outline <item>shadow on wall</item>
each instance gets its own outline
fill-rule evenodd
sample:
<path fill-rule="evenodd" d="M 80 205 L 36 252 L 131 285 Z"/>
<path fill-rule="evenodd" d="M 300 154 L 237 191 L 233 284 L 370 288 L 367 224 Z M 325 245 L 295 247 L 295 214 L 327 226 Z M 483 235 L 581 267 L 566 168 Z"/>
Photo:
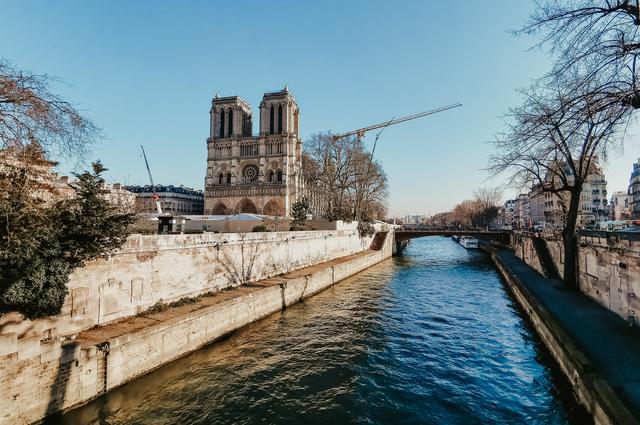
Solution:
<path fill-rule="evenodd" d="M 72 369 L 75 364 L 74 360 L 75 354 L 80 347 L 78 343 L 69 343 L 61 346 L 61 351 L 57 373 L 51 388 L 49 400 L 46 412 L 46 415 L 55 418 L 60 416 L 65 402 L 68 385 Z"/>
<path fill-rule="evenodd" d="M 260 253 L 260 242 L 249 244 L 249 247 L 245 246 L 244 234 L 241 238 L 240 251 L 241 249 L 239 268 L 236 263 L 237 258 L 235 255 L 233 258 L 224 251 L 222 251 L 222 255 L 223 259 L 220 263 L 224 269 L 229 280 L 240 285 L 247 285 L 251 283 L 255 265 Z M 249 258 L 245 261 L 247 253 Z"/>

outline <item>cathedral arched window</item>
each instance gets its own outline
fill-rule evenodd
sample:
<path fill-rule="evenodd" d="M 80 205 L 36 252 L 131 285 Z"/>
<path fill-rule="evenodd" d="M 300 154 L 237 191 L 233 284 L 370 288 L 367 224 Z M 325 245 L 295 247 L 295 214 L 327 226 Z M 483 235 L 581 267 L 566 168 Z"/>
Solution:
<path fill-rule="evenodd" d="M 251 136 L 250 120 L 250 116 L 248 114 L 244 113 L 243 114 L 243 136 Z"/>
<path fill-rule="evenodd" d="M 226 180 L 227 185 L 230 185 L 231 183 L 231 173 L 227 173 Z"/>
<path fill-rule="evenodd" d="M 278 182 L 282 182 L 283 176 L 282 172 L 283 171 L 279 170 L 277 172 L 277 180 Z"/>
<path fill-rule="evenodd" d="M 221 173 L 219 173 L 218 178 L 218 184 L 221 185 L 222 185 L 223 181 L 223 174 Z"/>
<path fill-rule="evenodd" d="M 219 136 L 220 138 L 224 138 L 225 136 L 225 113 L 224 109 L 221 109 L 220 114 L 220 123 Z"/>
<path fill-rule="evenodd" d="M 274 173 L 275 172 L 271 171 L 270 170 L 268 180 L 269 182 L 273 182 L 274 180 Z"/>
<path fill-rule="evenodd" d="M 274 109 L 273 105 L 271 105 L 270 110 L 270 129 L 269 134 L 274 134 L 274 120 L 275 118 L 274 113 Z"/>
<path fill-rule="evenodd" d="M 279 105 L 278 108 L 278 134 L 282 134 L 283 126 L 283 110 L 282 105 Z"/>
<path fill-rule="evenodd" d="M 233 134 L 233 111 L 234 110 L 230 109 L 228 115 L 228 135 L 230 138 Z"/>

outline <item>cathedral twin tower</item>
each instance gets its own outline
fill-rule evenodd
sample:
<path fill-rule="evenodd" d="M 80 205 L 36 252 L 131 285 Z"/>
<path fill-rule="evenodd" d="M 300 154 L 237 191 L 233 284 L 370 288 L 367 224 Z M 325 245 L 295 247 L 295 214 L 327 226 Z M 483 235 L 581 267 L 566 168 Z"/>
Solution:
<path fill-rule="evenodd" d="M 213 99 L 210 114 L 210 134 L 207 139 L 208 155 L 205 185 L 205 214 L 220 215 L 243 213 L 255 213 L 276 216 L 289 216 L 291 203 L 296 201 L 301 187 L 301 151 L 302 143 L 299 137 L 299 109 L 295 99 L 286 86 L 283 90 L 264 94 L 260 107 L 259 135 L 252 136 L 253 117 L 250 106 L 238 96 L 224 97 L 217 96 Z"/>

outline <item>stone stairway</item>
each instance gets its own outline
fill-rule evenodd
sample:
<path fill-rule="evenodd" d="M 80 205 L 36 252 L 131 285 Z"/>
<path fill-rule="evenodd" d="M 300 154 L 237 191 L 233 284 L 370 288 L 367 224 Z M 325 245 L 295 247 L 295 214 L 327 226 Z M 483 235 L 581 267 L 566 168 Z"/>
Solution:
<path fill-rule="evenodd" d="M 377 232 L 375 235 L 373 240 L 370 246 L 370 249 L 373 250 L 377 251 L 381 250 L 384 245 L 388 232 Z"/>

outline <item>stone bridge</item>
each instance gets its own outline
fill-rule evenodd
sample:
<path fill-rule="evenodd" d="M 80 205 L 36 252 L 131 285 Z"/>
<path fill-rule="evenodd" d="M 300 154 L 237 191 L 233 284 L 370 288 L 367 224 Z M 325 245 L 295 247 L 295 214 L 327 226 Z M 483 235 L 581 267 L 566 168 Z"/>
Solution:
<path fill-rule="evenodd" d="M 395 239 L 396 245 L 401 244 L 405 245 L 408 240 L 415 238 L 431 236 L 472 236 L 478 239 L 496 241 L 510 246 L 512 231 L 504 230 L 461 230 L 441 228 L 400 228 L 395 231 Z"/>

